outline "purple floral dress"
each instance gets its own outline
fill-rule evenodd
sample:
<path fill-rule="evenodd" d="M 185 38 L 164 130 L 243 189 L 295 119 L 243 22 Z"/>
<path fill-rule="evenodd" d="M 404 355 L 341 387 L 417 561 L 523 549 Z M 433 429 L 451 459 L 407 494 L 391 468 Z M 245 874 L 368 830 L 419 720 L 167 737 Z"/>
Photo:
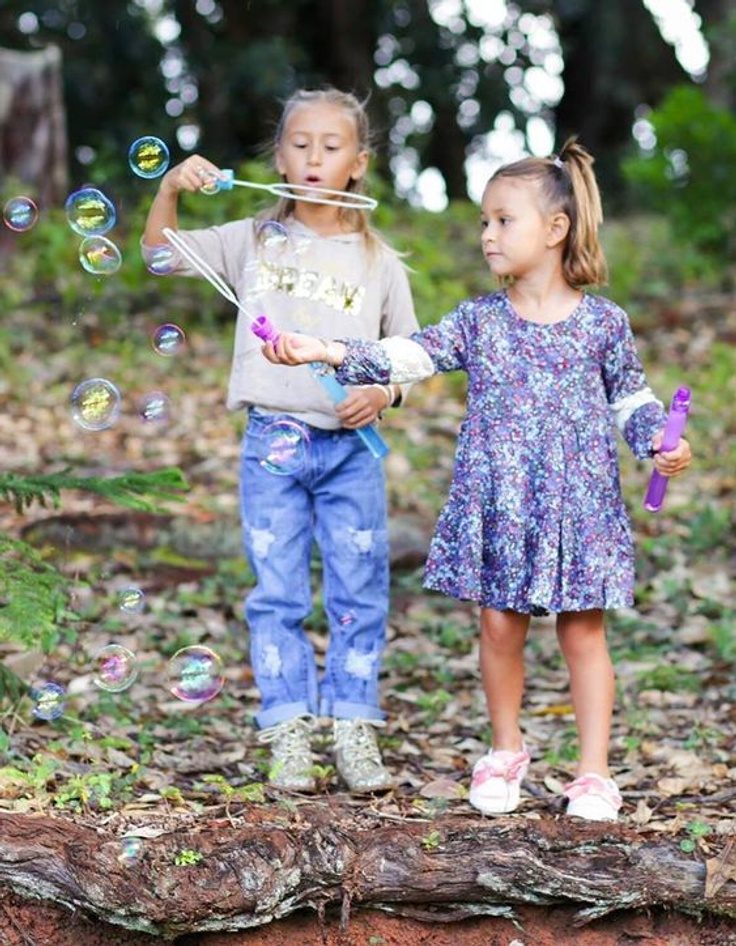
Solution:
<path fill-rule="evenodd" d="M 467 410 L 458 437 L 452 486 L 437 524 L 427 560 L 424 583 L 427 588 L 499 610 L 510 609 L 522 613 L 559 612 L 627 606 L 633 602 L 634 552 L 630 524 L 621 493 L 615 434 L 617 422 L 630 448 L 639 459 L 649 455 L 652 435 L 665 426 L 665 412 L 647 386 L 626 313 L 604 297 L 586 294 L 569 318 L 553 324 L 532 323 L 516 314 L 504 290 L 463 302 L 439 322 L 406 339 L 377 342 L 346 340 L 347 356 L 336 377 L 344 384 L 417 380 L 432 373 L 464 370 L 468 376 Z M 427 362 L 424 369 L 402 367 L 396 353 L 410 348 Z"/>

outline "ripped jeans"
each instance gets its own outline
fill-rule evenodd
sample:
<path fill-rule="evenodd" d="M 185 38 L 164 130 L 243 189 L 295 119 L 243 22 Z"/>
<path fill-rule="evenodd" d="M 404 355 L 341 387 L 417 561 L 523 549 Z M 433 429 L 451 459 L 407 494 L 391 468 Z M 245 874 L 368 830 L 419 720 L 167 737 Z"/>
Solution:
<path fill-rule="evenodd" d="M 252 409 L 242 443 L 240 489 L 240 506 L 245 551 L 257 583 L 246 598 L 244 611 L 249 628 L 252 669 L 261 695 L 261 706 L 255 720 L 262 729 L 306 713 L 337 718 L 384 719 L 378 704 L 378 677 L 385 640 L 389 593 L 388 537 L 384 472 L 381 462 L 373 458 L 356 433 L 344 430 L 328 431 L 301 424 L 310 434 L 303 465 L 290 474 L 269 472 L 262 463 L 269 432 L 278 420 L 296 421 L 288 415 L 266 415 Z M 330 635 L 322 674 L 318 672 L 314 647 L 302 626 L 312 610 L 310 563 L 314 541 L 321 552 L 323 599 Z"/>

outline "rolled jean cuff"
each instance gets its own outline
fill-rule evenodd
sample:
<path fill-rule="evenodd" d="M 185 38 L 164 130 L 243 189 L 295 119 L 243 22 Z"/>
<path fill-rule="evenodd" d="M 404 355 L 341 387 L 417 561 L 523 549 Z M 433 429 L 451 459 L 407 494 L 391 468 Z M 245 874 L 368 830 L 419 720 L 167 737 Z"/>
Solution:
<path fill-rule="evenodd" d="M 336 701 L 329 705 L 322 701 L 320 709 L 320 716 L 341 719 L 357 719 L 372 720 L 380 722 L 386 719 L 386 714 L 375 706 L 361 703 L 344 701 Z"/>
<path fill-rule="evenodd" d="M 259 712 L 255 717 L 255 722 L 259 729 L 264 729 L 295 718 L 312 715 L 314 710 L 305 702 L 292 702 L 294 703 L 280 704 Z"/>

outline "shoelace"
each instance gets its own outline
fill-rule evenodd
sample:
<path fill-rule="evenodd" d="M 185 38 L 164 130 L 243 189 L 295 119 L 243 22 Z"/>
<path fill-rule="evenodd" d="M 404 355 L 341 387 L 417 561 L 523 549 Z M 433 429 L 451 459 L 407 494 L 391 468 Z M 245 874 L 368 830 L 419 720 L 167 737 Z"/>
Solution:
<path fill-rule="evenodd" d="M 308 763 L 309 757 L 309 751 L 308 737 L 313 727 L 313 721 L 299 718 L 291 721 L 287 727 L 282 723 L 262 730 L 258 736 L 258 741 L 265 744 L 270 743 L 277 743 L 276 749 L 278 754 L 304 758 Z"/>
<path fill-rule="evenodd" d="M 372 732 L 364 722 L 358 722 L 349 730 L 336 733 L 336 746 L 338 750 L 350 749 L 351 763 L 357 766 L 376 765 L 381 765 L 380 755 Z"/>

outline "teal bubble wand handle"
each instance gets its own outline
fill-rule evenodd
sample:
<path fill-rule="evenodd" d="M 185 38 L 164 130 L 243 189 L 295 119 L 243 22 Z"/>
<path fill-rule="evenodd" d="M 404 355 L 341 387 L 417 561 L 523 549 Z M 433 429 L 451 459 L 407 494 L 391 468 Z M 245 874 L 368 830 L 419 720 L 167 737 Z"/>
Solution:
<path fill-rule="evenodd" d="M 372 210 L 378 206 L 378 201 L 363 194 L 307 185 L 290 184 L 284 181 L 265 184 L 236 179 L 232 169 L 221 169 L 218 176 L 211 174 L 199 190 L 207 196 L 230 190 L 237 186 L 265 191 L 275 196 L 302 202 L 336 206 L 347 209 Z"/>
<path fill-rule="evenodd" d="M 336 380 L 333 369 L 327 364 L 320 362 L 311 362 L 308 366 L 334 404 L 338 404 L 348 396 L 344 387 Z M 389 452 L 389 448 L 373 424 L 354 429 L 375 459 L 383 459 Z M 260 315 L 253 320 L 250 327 L 254 334 L 265 341 L 270 341 L 275 344 L 279 337 L 279 333 L 266 316 Z"/>
<path fill-rule="evenodd" d="M 689 387 L 678 387 L 673 396 L 660 447 L 658 452 L 667 452 L 675 449 L 685 428 L 691 403 L 691 393 Z M 663 503 L 669 479 L 656 470 L 652 471 L 644 501 L 644 508 L 650 512 L 658 512 Z"/>

